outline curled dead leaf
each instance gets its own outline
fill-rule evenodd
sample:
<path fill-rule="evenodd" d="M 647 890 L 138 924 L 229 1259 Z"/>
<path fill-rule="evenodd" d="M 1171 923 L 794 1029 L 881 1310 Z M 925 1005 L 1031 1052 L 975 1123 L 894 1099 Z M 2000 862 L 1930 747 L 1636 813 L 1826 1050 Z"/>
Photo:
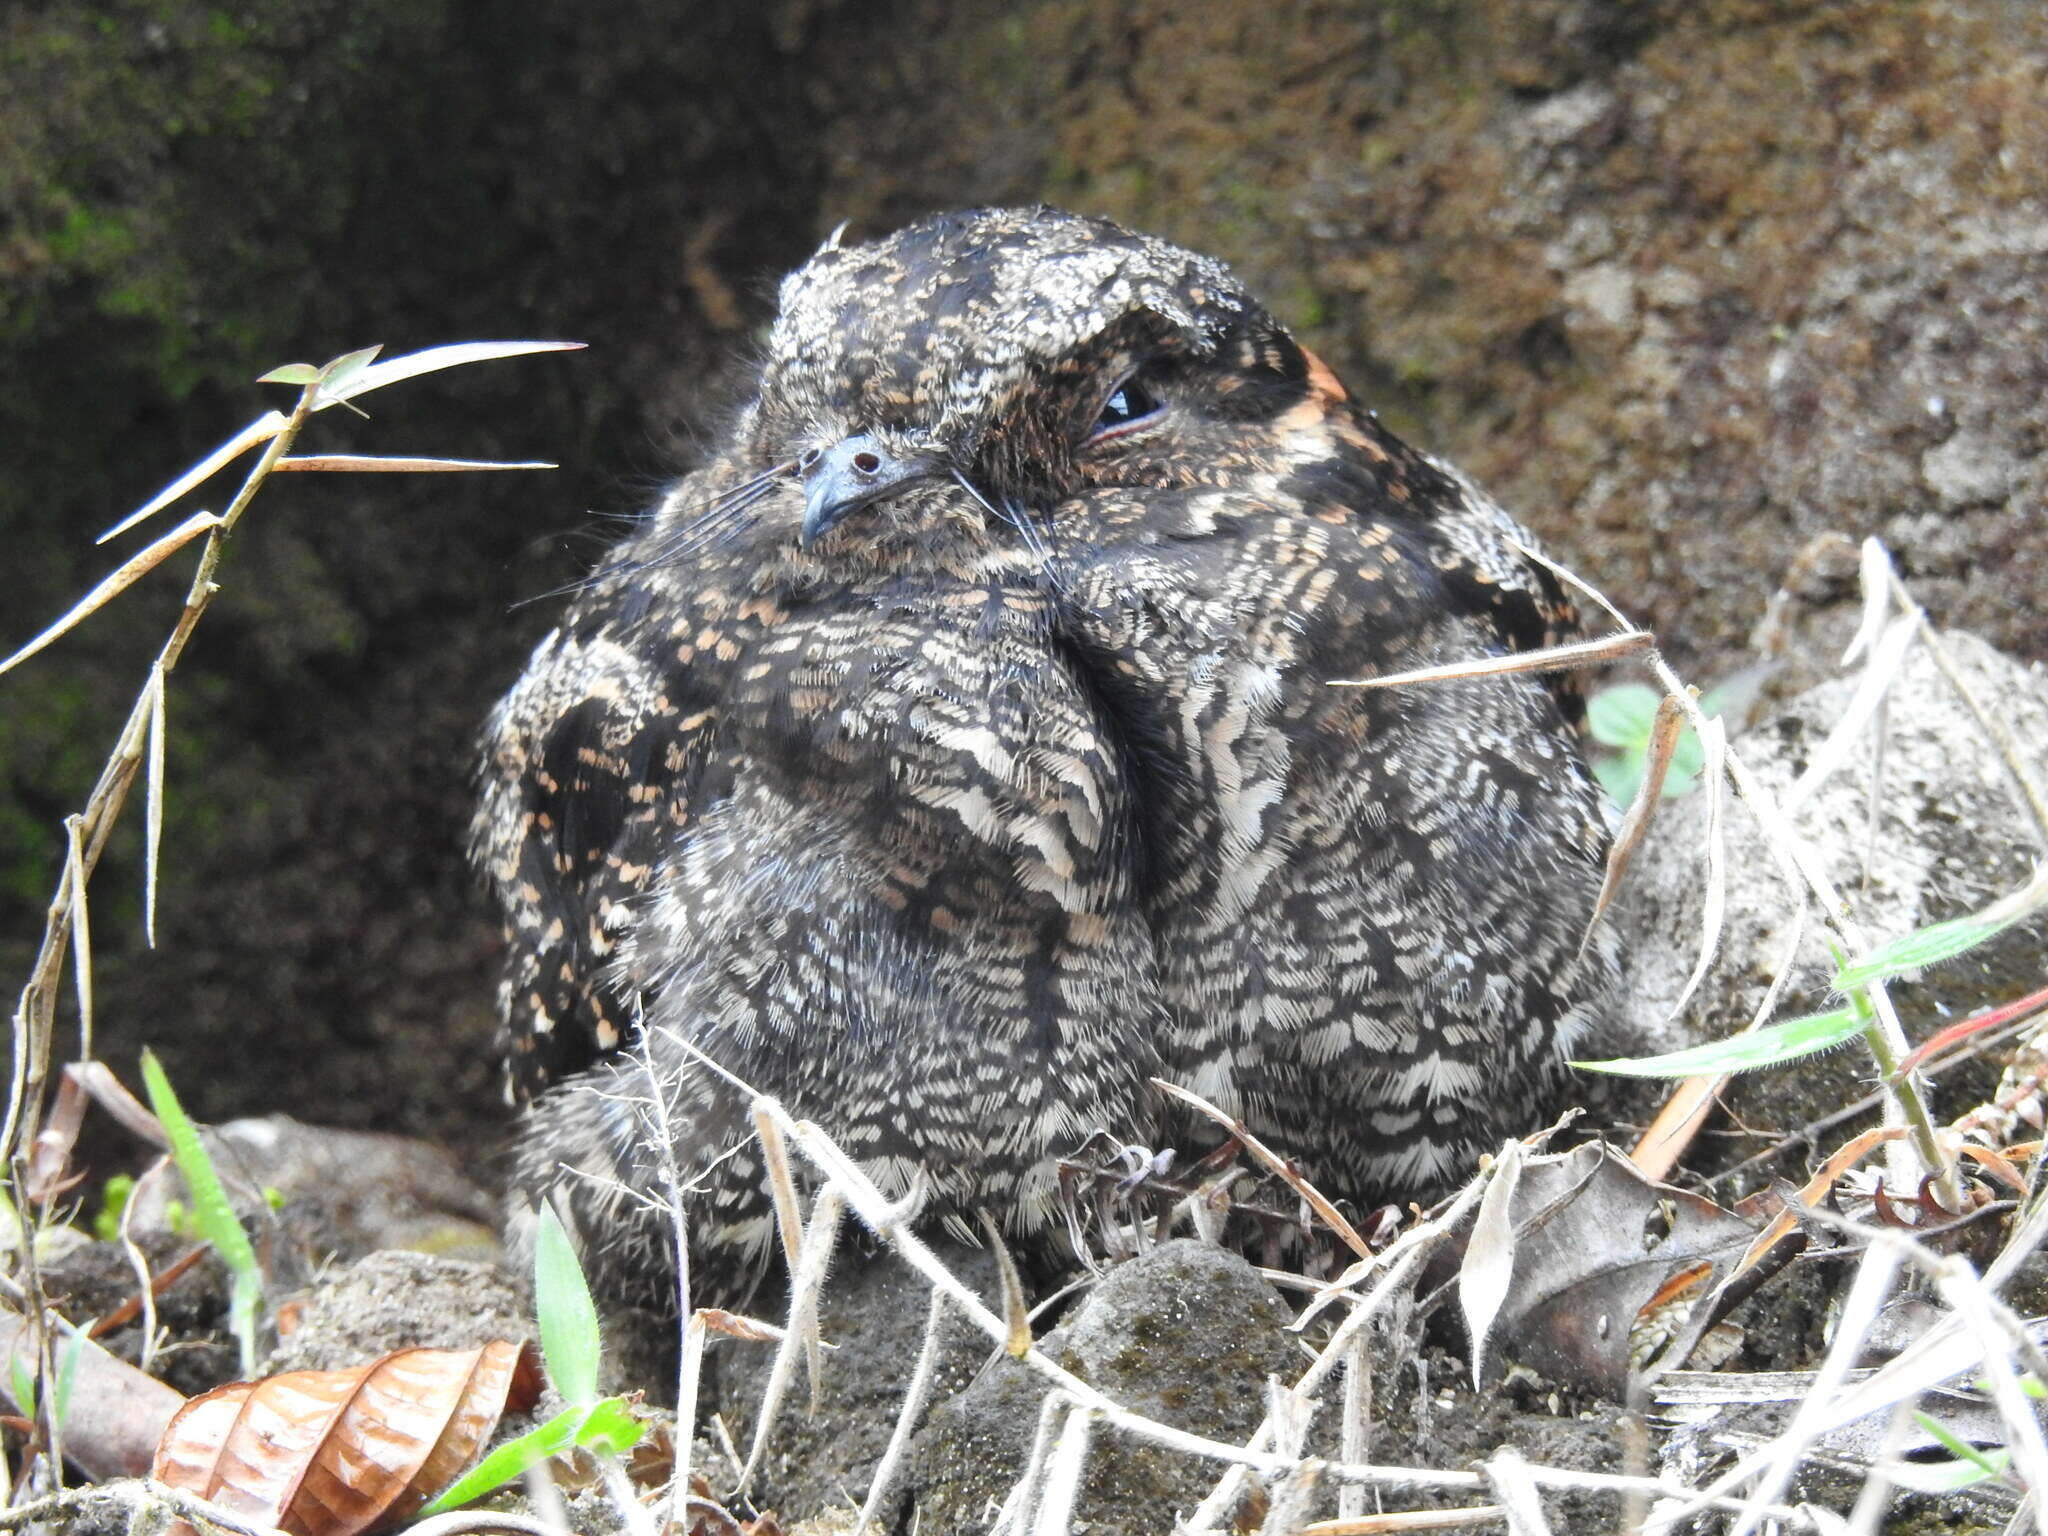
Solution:
<path fill-rule="evenodd" d="M 410 1517 L 473 1460 L 505 1411 L 526 1412 L 539 1395 L 539 1364 L 531 1345 L 497 1341 L 469 1350 L 408 1349 L 346 1371 L 293 1371 L 254 1382 L 233 1383 L 190 1400 L 165 1427 L 151 1474 L 170 1486 L 190 1491 L 253 1521 L 301 1536 L 351 1536 L 388 1529 Z M 175 1536 L 190 1536 L 181 1522 Z"/>

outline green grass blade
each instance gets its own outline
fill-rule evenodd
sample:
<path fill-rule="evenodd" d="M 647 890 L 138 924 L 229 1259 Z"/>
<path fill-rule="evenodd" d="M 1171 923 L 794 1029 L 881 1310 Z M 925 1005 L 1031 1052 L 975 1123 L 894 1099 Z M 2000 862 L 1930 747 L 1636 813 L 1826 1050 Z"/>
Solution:
<path fill-rule="evenodd" d="M 644 1427 L 629 1414 L 620 1399 L 611 1398 L 585 1406 L 569 1407 L 541 1426 L 496 1448 L 470 1471 L 421 1510 L 419 1519 L 459 1508 L 523 1475 L 528 1469 L 573 1447 L 614 1455 L 631 1447 L 640 1438 Z"/>
<path fill-rule="evenodd" d="M 1985 1476 L 1997 1476 L 2002 1470 L 1984 1451 L 1963 1440 L 1938 1421 L 1922 1411 L 1915 1410 L 1913 1417 L 1922 1428 L 1956 1458 L 1975 1464 Z"/>
<path fill-rule="evenodd" d="M 1572 1062 L 1579 1069 L 1629 1076 L 1676 1078 L 1747 1071 L 1775 1066 L 1832 1048 L 1858 1035 L 1864 1022 L 1852 1007 L 1821 1014 L 1803 1017 L 1697 1047 L 1651 1057 Z"/>
<path fill-rule="evenodd" d="M 196 1127 L 183 1110 L 154 1052 L 144 1049 L 140 1067 L 152 1107 L 164 1127 L 171 1146 L 171 1154 L 193 1200 L 193 1217 L 201 1236 L 213 1245 L 232 1275 L 231 1318 L 240 1345 L 244 1375 L 255 1374 L 255 1311 L 260 1292 L 260 1269 L 251 1242 L 233 1210 Z"/>
<path fill-rule="evenodd" d="M 596 1402 L 601 1339 L 596 1311 L 571 1241 L 552 1207 L 541 1205 L 536 1235 L 534 1270 L 535 1306 L 548 1375 L 558 1392 L 571 1404 L 585 1406 Z"/>

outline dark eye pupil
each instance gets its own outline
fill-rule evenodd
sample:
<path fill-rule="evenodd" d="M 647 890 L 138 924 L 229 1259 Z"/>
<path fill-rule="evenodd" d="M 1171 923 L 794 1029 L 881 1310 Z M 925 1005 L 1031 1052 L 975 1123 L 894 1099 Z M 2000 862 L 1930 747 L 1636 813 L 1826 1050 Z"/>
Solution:
<path fill-rule="evenodd" d="M 1107 400 L 1095 424 L 1095 432 L 1100 433 L 1150 416 L 1160 408 L 1159 403 L 1135 378 L 1120 385 Z"/>

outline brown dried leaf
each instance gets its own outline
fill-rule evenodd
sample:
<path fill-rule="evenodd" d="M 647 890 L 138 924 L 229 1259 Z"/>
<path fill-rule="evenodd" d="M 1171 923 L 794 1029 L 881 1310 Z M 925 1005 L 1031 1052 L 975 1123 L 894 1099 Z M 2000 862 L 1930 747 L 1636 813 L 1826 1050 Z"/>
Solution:
<path fill-rule="evenodd" d="M 1724 1274 L 1735 1266 L 1756 1231 L 1752 1223 L 1700 1196 L 1648 1180 L 1620 1153 L 1601 1144 L 1587 1144 L 1565 1154 L 1526 1158 L 1511 1206 L 1514 1235 L 1512 1279 L 1492 1328 L 1489 1355 L 1510 1355 L 1554 1379 L 1582 1383 L 1620 1399 L 1629 1385 L 1631 1330 L 1638 1316 L 1676 1275 L 1705 1268 Z"/>
<path fill-rule="evenodd" d="M 504 1412 L 530 1409 L 539 1389 L 539 1370 L 530 1345 L 498 1341 L 470 1350 L 405 1349 L 349 1371 L 294 1371 L 252 1383 L 234 1383 L 190 1400 L 165 1428 L 151 1474 L 171 1486 L 191 1491 L 257 1523 L 276 1526 L 296 1536 L 350 1536 L 388 1528 L 410 1517 L 473 1459 Z"/>

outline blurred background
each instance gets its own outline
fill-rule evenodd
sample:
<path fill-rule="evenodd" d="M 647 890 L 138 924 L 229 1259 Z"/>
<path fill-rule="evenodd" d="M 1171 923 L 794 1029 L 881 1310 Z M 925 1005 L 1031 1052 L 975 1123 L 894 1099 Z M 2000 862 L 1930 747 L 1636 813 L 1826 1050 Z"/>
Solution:
<path fill-rule="evenodd" d="M 174 678 L 159 947 L 140 947 L 139 804 L 94 885 L 101 1052 L 131 1081 L 136 1048 L 153 1042 L 198 1115 L 270 1113 L 488 1146 L 502 1121 L 490 1048 L 497 936 L 462 854 L 480 722 L 559 606 L 527 601 L 588 569 L 611 528 L 682 466 L 763 327 L 776 280 L 843 220 L 854 240 L 946 206 L 1041 199 L 1110 216 L 1223 257 L 1406 438 L 1463 466 L 1642 622 L 1705 684 L 1745 667 L 1765 604 L 1788 579 L 1796 610 L 1823 617 L 1854 601 L 1854 539 L 1879 534 L 1934 612 L 2026 657 L 2048 658 L 2048 8 L 2006 0 L 1018 0 L 1014 3 L 454 0 L 117 1 L 8 7 L 0 36 L 0 654 L 30 637 L 148 534 L 94 549 L 91 538 L 284 393 L 250 382 L 275 363 L 473 339 L 575 337 L 591 349 L 434 375 L 370 397 L 371 422 L 323 413 L 301 448 L 555 460 L 559 472 L 516 477 L 284 477 L 267 490 L 229 552 L 222 594 Z M 189 580 L 190 554 L 0 683 L 0 985 L 12 1010 L 61 861 L 61 817 L 80 806 Z M 229 478 L 177 509 L 224 506 Z"/>

